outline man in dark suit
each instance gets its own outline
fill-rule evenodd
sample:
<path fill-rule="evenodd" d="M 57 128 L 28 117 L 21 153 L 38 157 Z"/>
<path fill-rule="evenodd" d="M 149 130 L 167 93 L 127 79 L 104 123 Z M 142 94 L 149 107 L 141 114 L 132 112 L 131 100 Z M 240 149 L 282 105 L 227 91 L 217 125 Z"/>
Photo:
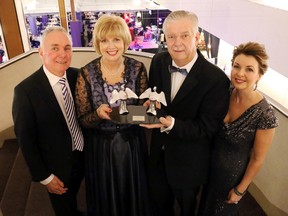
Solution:
<path fill-rule="evenodd" d="M 73 115 L 66 113 L 65 104 L 65 100 L 62 94 L 62 87 L 59 81 L 62 77 L 66 79 L 68 95 L 69 99 L 74 94 L 78 70 L 69 67 L 71 62 L 72 52 L 72 43 L 69 35 L 63 27 L 50 27 L 44 31 L 41 40 L 39 51 L 40 56 L 43 62 L 43 66 L 38 70 L 15 87 L 12 112 L 13 116 L 15 133 L 32 176 L 32 180 L 39 182 L 47 187 L 52 205 L 56 215 L 65 216 L 80 215 L 77 209 L 76 195 L 78 191 L 84 175 L 83 151 L 84 142 L 83 135 L 76 119 L 73 98 L 73 103 L 70 110 Z M 75 131 L 77 135 L 77 140 L 75 139 Z M 69 122 L 74 122 L 73 127 Z"/>
<path fill-rule="evenodd" d="M 196 15 L 190 12 L 184 11 L 174 11 L 168 15 L 164 22 L 163 27 L 168 49 L 168 52 L 159 53 L 154 56 L 151 63 L 149 75 L 149 85 L 152 89 L 155 85 L 158 92 L 164 91 L 166 97 L 167 105 L 161 108 L 166 111 L 167 116 L 160 118 L 161 124 L 147 125 L 142 126 L 149 128 L 154 128 L 152 133 L 149 164 L 149 180 L 150 192 L 154 216 L 170 216 L 174 215 L 173 208 L 174 200 L 177 200 L 180 207 L 181 216 L 190 216 L 195 215 L 196 207 L 196 198 L 200 188 L 207 180 L 208 175 L 211 144 L 211 139 L 218 128 L 226 113 L 228 108 L 229 98 L 229 80 L 225 74 L 219 68 L 207 61 L 197 49 L 199 37 L 198 26 L 198 19 Z"/>

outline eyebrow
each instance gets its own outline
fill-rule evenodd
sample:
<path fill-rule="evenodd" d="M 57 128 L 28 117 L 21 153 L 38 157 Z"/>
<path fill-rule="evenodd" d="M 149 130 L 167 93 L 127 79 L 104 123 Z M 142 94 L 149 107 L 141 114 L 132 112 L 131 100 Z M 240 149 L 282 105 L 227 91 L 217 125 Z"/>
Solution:
<path fill-rule="evenodd" d="M 187 31 L 179 33 L 180 35 L 190 33 L 189 31 Z M 168 33 L 168 35 L 177 35 L 174 33 Z"/>
<path fill-rule="evenodd" d="M 61 45 L 58 44 L 51 44 L 52 47 L 57 47 Z M 73 47 L 69 44 L 68 44 L 63 47 Z"/>
<path fill-rule="evenodd" d="M 250 65 L 246 66 L 246 67 L 250 68 L 254 68 L 254 66 Z"/>
<path fill-rule="evenodd" d="M 248 65 L 244 67 L 249 68 L 254 68 L 252 69 L 256 68 L 252 65 Z M 234 61 L 234 64 L 239 65 L 240 65 L 238 62 Z M 242 65 L 242 67 L 243 67 L 243 66 Z"/>

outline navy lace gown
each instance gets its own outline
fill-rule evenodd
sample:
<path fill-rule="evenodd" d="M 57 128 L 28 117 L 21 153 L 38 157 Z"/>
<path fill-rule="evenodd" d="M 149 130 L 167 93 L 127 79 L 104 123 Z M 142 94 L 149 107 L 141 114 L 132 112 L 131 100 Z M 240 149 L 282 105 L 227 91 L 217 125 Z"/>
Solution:
<path fill-rule="evenodd" d="M 255 135 L 257 129 L 270 129 L 278 126 L 278 122 L 273 109 L 265 98 L 258 103 L 249 108 L 236 120 L 230 123 L 223 124 L 222 128 L 216 136 L 214 143 L 214 150 L 212 156 L 212 167 L 209 185 L 205 188 L 204 188 L 202 201 L 200 209 L 200 216 L 237 216 L 238 214 L 237 205 L 233 204 L 227 204 L 226 202 L 228 194 L 231 189 L 239 184 L 246 170 L 250 157 L 250 153 L 253 146 Z"/>
<path fill-rule="evenodd" d="M 151 216 L 148 197 L 146 175 L 146 165 L 148 154 L 148 149 L 144 129 L 136 125 L 123 124 L 119 125 L 110 121 L 104 120 L 100 120 L 97 115 L 96 110 L 101 104 L 108 104 L 111 94 L 114 89 L 120 90 L 122 86 L 127 87 L 139 95 L 146 90 L 148 81 L 146 69 L 142 63 L 126 56 L 124 61 L 125 69 L 122 82 L 110 85 L 102 78 L 102 74 L 100 70 L 100 58 L 94 60 L 81 69 L 77 82 L 76 99 L 77 108 L 80 124 L 88 131 L 85 137 L 86 173 L 86 177 L 87 210 L 89 216 Z M 134 99 L 128 99 L 127 105 L 137 105 L 142 103 Z"/>

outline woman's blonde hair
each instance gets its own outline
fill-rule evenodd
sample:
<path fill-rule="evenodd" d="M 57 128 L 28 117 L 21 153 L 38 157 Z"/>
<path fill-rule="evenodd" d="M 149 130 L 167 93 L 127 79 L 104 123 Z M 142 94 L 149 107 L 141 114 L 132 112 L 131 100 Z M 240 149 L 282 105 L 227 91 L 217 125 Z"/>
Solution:
<path fill-rule="evenodd" d="M 93 36 L 93 45 L 95 49 L 98 54 L 101 54 L 99 45 L 101 40 L 105 39 L 108 36 L 113 36 L 120 37 L 124 42 L 124 52 L 126 52 L 131 42 L 131 35 L 128 26 L 125 21 L 124 19 L 119 16 L 114 15 L 104 14 L 98 19 L 94 27 Z"/>

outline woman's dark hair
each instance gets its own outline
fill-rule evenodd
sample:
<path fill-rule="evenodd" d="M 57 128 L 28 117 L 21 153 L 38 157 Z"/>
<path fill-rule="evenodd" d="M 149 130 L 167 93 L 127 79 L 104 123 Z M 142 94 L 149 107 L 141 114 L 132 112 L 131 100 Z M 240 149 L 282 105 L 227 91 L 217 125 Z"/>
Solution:
<path fill-rule="evenodd" d="M 260 44 L 256 42 L 247 42 L 249 43 L 244 43 L 239 45 L 234 48 L 232 60 L 231 60 L 233 65 L 235 59 L 238 55 L 243 54 L 247 56 L 252 56 L 255 58 L 259 65 L 259 71 L 261 75 L 265 75 L 263 74 L 267 71 L 268 67 L 267 61 L 269 57 L 268 56 L 265 49 L 264 45 Z"/>

